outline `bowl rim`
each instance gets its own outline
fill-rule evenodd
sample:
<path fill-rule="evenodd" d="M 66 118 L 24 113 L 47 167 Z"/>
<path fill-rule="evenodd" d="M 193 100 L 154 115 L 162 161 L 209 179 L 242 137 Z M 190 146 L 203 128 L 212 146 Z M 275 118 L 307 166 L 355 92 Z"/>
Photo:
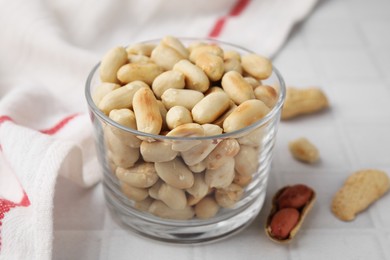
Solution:
<path fill-rule="evenodd" d="M 101 62 L 99 61 L 91 70 L 87 78 L 85 85 L 85 96 L 89 107 L 93 114 L 105 122 L 113 126 L 131 134 L 144 137 L 151 138 L 156 140 L 160 139 L 165 140 L 198 140 L 221 139 L 238 136 L 255 129 L 265 124 L 275 117 L 277 113 L 281 110 L 285 100 L 286 92 L 286 88 L 284 80 L 279 71 L 276 67 L 272 65 L 272 70 L 279 82 L 279 94 L 278 99 L 275 105 L 267 115 L 261 119 L 250 125 L 235 131 L 211 136 L 193 136 L 189 137 L 171 136 L 158 135 L 142 132 L 135 129 L 129 128 L 118 123 L 111 119 L 100 110 L 93 101 L 91 93 L 91 86 L 92 80 L 99 67 Z M 211 42 L 232 47 L 250 54 L 256 54 L 252 51 L 239 45 L 223 41 L 205 37 L 206 38 L 186 37 L 177 37 L 177 39 L 187 41 L 202 41 Z M 152 40 L 141 41 L 133 44 L 142 43 L 158 43 L 162 38 L 150 39 Z"/>

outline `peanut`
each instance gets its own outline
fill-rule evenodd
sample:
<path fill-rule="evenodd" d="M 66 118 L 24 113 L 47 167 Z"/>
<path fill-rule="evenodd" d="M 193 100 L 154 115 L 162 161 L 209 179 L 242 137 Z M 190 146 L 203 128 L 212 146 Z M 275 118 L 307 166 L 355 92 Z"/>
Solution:
<path fill-rule="evenodd" d="M 182 106 L 175 106 L 171 108 L 167 111 L 166 117 L 166 121 L 168 128 L 172 130 L 173 129 L 181 125 L 194 122 L 192 120 L 191 112 L 186 108 Z"/>
<path fill-rule="evenodd" d="M 152 61 L 165 71 L 170 70 L 172 70 L 173 67 L 176 63 L 185 58 L 184 56 L 183 56 L 178 52 L 174 49 L 164 44 L 160 43 L 157 47 L 152 50 L 151 57 Z"/>
<path fill-rule="evenodd" d="M 181 42 L 181 41 L 176 38 L 172 36 L 165 36 L 161 41 L 162 43 L 172 48 L 177 51 L 180 55 L 186 59 L 189 57 L 189 52 Z"/>
<path fill-rule="evenodd" d="M 332 202 L 331 209 L 335 216 L 344 221 L 350 221 L 354 219 L 357 214 L 365 210 L 373 203 L 382 197 L 390 188 L 390 180 L 386 172 L 372 169 L 358 171 L 348 177 L 343 186 L 335 195 Z"/>
<path fill-rule="evenodd" d="M 252 86 L 244 80 L 241 74 L 235 71 L 230 71 L 226 73 L 225 73 L 222 79 L 221 83 L 222 87 L 228 96 L 238 105 L 248 100 L 253 99 L 255 98 Z"/>
<path fill-rule="evenodd" d="M 149 88 L 148 85 L 141 81 L 134 81 L 122 87 L 116 89 L 106 94 L 100 101 L 98 106 L 100 110 L 107 114 L 112 110 L 115 109 L 127 108 L 131 108 L 133 103 L 133 98 L 135 94 L 139 89 L 144 88 Z"/>
<path fill-rule="evenodd" d="M 162 119 L 158 105 L 157 101 L 152 91 L 148 88 L 142 88 L 137 91 L 134 95 L 133 101 L 133 105 L 134 113 L 136 118 L 137 128 L 138 130 L 146 133 L 155 134 L 159 134 L 162 127 Z"/>
<path fill-rule="evenodd" d="M 152 87 L 153 91 L 157 98 L 161 98 L 161 97 L 166 90 L 170 88 L 179 89 L 183 89 L 185 86 L 185 81 L 184 74 L 179 71 L 171 70 L 170 71 L 166 71 L 157 76 L 154 80 L 152 84 Z"/>
<path fill-rule="evenodd" d="M 314 163 L 318 161 L 319 159 L 319 152 L 315 145 L 311 143 L 308 139 L 304 138 L 299 138 L 289 143 L 289 147 L 290 151 L 295 159 L 299 160 L 306 163 Z"/>
<path fill-rule="evenodd" d="M 214 121 L 226 111 L 229 107 L 229 98 L 227 94 L 217 92 L 219 93 L 212 93 L 208 95 L 201 100 L 195 105 L 191 111 L 192 115 L 194 121 L 200 124 L 210 123 Z"/>
<path fill-rule="evenodd" d="M 240 149 L 240 146 L 236 139 L 226 139 L 222 141 L 218 144 L 218 145 L 209 155 L 206 160 L 206 164 L 207 168 L 212 170 L 217 169 L 226 163 L 226 161 L 235 156 L 236 156 Z"/>
<path fill-rule="evenodd" d="M 150 197 L 154 199 L 159 200 L 159 196 L 158 193 L 161 186 L 161 185 L 165 182 L 160 179 L 158 179 L 158 181 L 148 189 L 148 193 Z"/>
<path fill-rule="evenodd" d="M 135 116 L 133 112 L 129 109 L 113 109 L 109 114 L 109 118 L 118 123 L 129 128 L 136 129 L 136 125 Z M 124 144 L 129 146 L 133 148 L 139 148 L 141 144 L 141 140 L 137 138 L 134 134 L 127 132 L 114 126 L 109 126 L 113 134 L 115 134 Z"/>
<path fill-rule="evenodd" d="M 248 126 L 263 118 L 268 114 L 270 110 L 262 101 L 253 99 L 252 100 L 248 100 L 239 105 L 223 122 L 223 128 L 225 132 L 232 132 Z"/>
<path fill-rule="evenodd" d="M 192 187 L 194 183 L 194 178 L 193 174 L 180 159 L 176 158 L 174 160 L 167 162 L 155 162 L 155 168 L 158 175 L 165 182 L 170 185 L 179 189 L 184 189 Z"/>
<path fill-rule="evenodd" d="M 204 98 L 204 96 L 201 92 L 193 90 L 187 89 L 174 89 L 170 88 L 165 91 L 161 97 L 163 103 L 167 109 L 169 109 L 175 106 L 183 106 L 188 109 L 191 110 L 198 102 Z"/>
<path fill-rule="evenodd" d="M 120 85 L 115 83 L 103 82 L 97 86 L 95 90 L 92 99 L 97 107 L 103 97 L 110 92 L 120 87 Z"/>
<path fill-rule="evenodd" d="M 281 243 L 288 243 L 293 239 L 299 230 L 304 220 L 314 204 L 316 198 L 315 193 L 310 187 L 300 184 L 284 187 L 276 193 L 272 200 L 272 208 L 266 223 L 266 234 L 273 241 Z"/>
<path fill-rule="evenodd" d="M 215 193 L 215 198 L 218 204 L 219 205 L 224 208 L 233 208 L 236 203 L 240 200 L 244 192 L 243 188 L 236 184 L 232 183 L 228 187 L 221 189 L 217 189 Z"/>
<path fill-rule="evenodd" d="M 188 123 L 179 126 L 173 129 L 169 132 L 168 131 L 167 136 L 188 137 L 204 136 L 204 131 L 203 127 L 198 124 L 194 123 Z M 176 151 L 184 152 L 201 143 L 201 141 L 200 140 L 184 141 L 176 141 L 176 140 L 172 142 L 172 149 Z"/>
<path fill-rule="evenodd" d="M 186 192 L 193 196 L 194 198 L 199 200 L 203 198 L 208 194 L 209 188 L 205 181 L 204 176 L 204 174 L 200 173 L 196 173 L 198 174 L 194 174 L 194 182 L 193 186 L 187 189 L 186 188 Z"/>
<path fill-rule="evenodd" d="M 153 142 L 143 141 L 140 146 L 140 152 L 145 162 L 165 162 L 173 160 L 173 159 L 177 156 L 178 152 L 171 149 L 172 146 L 171 143 L 162 141 L 157 141 Z"/>
<path fill-rule="evenodd" d="M 126 169 L 119 166 L 116 170 L 116 175 L 118 179 L 134 187 L 141 188 L 146 188 L 150 187 L 156 183 L 158 179 L 158 175 L 156 173 L 153 163 L 139 163 L 131 168 Z"/>
<path fill-rule="evenodd" d="M 208 219 L 213 217 L 217 214 L 219 210 L 219 206 L 213 197 L 206 197 L 201 200 L 195 205 L 195 214 L 197 218 L 204 219 Z"/>
<path fill-rule="evenodd" d="M 163 183 L 160 188 L 158 192 L 158 198 L 162 201 L 169 207 L 172 209 L 177 210 L 183 209 L 186 207 L 187 203 L 185 192 L 181 189 L 176 188 L 164 183 Z"/>
<path fill-rule="evenodd" d="M 147 43 L 138 43 L 131 45 L 125 49 L 128 54 L 143 55 L 149 57 L 150 57 L 153 50 L 156 46 L 155 44 Z"/>
<path fill-rule="evenodd" d="M 214 149 L 218 144 L 220 142 L 216 140 L 200 140 L 199 144 L 186 151 L 181 152 L 181 155 L 184 161 L 188 166 L 192 166 L 197 164 L 203 161 Z"/>
<path fill-rule="evenodd" d="M 298 210 L 294 208 L 285 208 L 280 210 L 274 215 L 270 224 L 270 232 L 273 237 L 277 239 L 282 240 L 287 239 L 290 234 L 293 228 L 297 225 L 299 218 L 300 214 Z"/>
<path fill-rule="evenodd" d="M 163 72 L 159 66 L 153 63 L 130 63 L 124 65 L 120 67 L 117 73 L 117 77 L 122 83 L 126 84 L 137 80 L 142 81 L 149 85 L 152 85 L 153 80 L 159 75 Z"/>
<path fill-rule="evenodd" d="M 262 79 L 266 79 L 271 75 L 272 71 L 272 65 L 270 61 L 266 58 L 262 56 L 255 54 L 249 54 L 247 55 L 243 55 L 241 58 L 241 63 L 244 70 L 247 73 L 251 76 L 261 80 Z"/>
<path fill-rule="evenodd" d="M 209 53 L 205 52 L 200 54 L 196 60 L 195 64 L 203 70 L 210 80 L 211 81 L 217 81 L 221 79 L 224 72 L 224 62 L 222 58 L 216 55 Z"/>
<path fill-rule="evenodd" d="M 222 128 L 217 125 L 213 124 L 203 124 L 201 125 L 204 130 L 205 137 L 206 136 L 211 136 L 218 135 L 222 134 L 223 130 Z"/>
<path fill-rule="evenodd" d="M 328 99 L 322 90 L 318 88 L 313 87 L 309 88 L 301 89 L 289 87 L 287 88 L 286 97 L 282 111 L 281 116 L 282 120 L 290 119 L 302 115 L 309 114 L 317 112 L 329 107 Z"/>
<path fill-rule="evenodd" d="M 124 194 L 128 198 L 131 200 L 137 201 L 141 201 L 146 199 L 148 197 L 148 193 L 147 189 L 139 188 L 134 187 L 125 183 L 121 183 L 121 189 Z"/>
<path fill-rule="evenodd" d="M 181 60 L 178 62 L 173 66 L 173 70 L 182 72 L 185 76 L 186 87 L 189 89 L 195 90 L 200 92 L 204 92 L 208 90 L 209 86 L 209 80 L 207 76 L 202 70 L 202 69 L 188 61 L 189 60 Z"/>
<path fill-rule="evenodd" d="M 201 54 L 206 53 L 212 54 L 220 57 L 223 58 L 223 50 L 219 47 L 215 45 L 203 45 L 201 44 L 196 47 L 192 48 L 189 58 L 190 61 L 194 63 L 196 63 L 196 61 L 199 57 Z"/>
<path fill-rule="evenodd" d="M 130 147 L 123 143 L 121 139 L 117 137 L 113 132 L 112 134 L 111 128 L 105 128 L 105 136 L 107 143 L 108 148 L 111 152 L 111 158 L 115 165 L 120 167 L 127 168 L 132 167 L 138 159 L 139 157 L 139 149 Z"/>
<path fill-rule="evenodd" d="M 308 187 L 304 185 L 300 184 L 298 184 L 286 188 L 278 197 L 277 200 L 277 204 L 280 209 L 283 208 L 294 208 L 298 209 L 306 205 L 306 203 L 310 202 L 313 195 L 313 190 Z"/>
<path fill-rule="evenodd" d="M 156 200 L 150 205 L 149 210 L 149 212 L 154 215 L 158 216 L 162 218 L 171 219 L 182 220 L 186 220 L 191 219 L 194 215 L 194 211 L 191 206 L 187 206 L 183 209 L 176 210 L 169 208 L 166 204 L 161 201 Z"/>
<path fill-rule="evenodd" d="M 119 68 L 126 64 L 128 61 L 126 50 L 122 47 L 115 47 L 107 52 L 102 59 L 100 66 L 100 78 L 102 82 L 120 83 L 119 82 L 117 78 L 117 72 Z"/>
<path fill-rule="evenodd" d="M 274 107 L 277 101 L 277 99 L 278 95 L 276 91 L 273 87 L 265 85 L 259 85 L 261 86 L 257 86 L 254 90 L 254 92 L 256 99 L 258 99 L 262 101 L 271 109 Z"/>
<path fill-rule="evenodd" d="M 235 157 L 235 170 L 241 175 L 252 175 L 257 172 L 259 161 L 258 156 L 259 158 L 259 153 L 256 148 L 250 146 L 246 146 L 242 145 L 241 147 L 240 145 L 240 150 L 236 156 Z"/>
<path fill-rule="evenodd" d="M 235 175 L 234 166 L 234 160 L 235 159 L 227 157 L 229 158 L 224 161 L 224 164 L 220 167 L 216 169 L 207 169 L 205 173 L 205 180 L 206 184 L 210 187 L 221 188 L 225 188 L 229 186 L 233 181 Z"/>

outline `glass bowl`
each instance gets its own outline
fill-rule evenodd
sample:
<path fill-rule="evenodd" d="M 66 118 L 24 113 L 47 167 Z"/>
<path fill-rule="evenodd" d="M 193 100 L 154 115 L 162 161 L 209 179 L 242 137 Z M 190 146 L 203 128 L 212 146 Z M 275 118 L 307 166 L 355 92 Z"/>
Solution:
<path fill-rule="evenodd" d="M 148 134 L 119 124 L 100 111 L 93 101 L 92 94 L 99 83 L 99 63 L 92 70 L 87 79 L 85 93 L 95 134 L 98 158 L 102 168 L 104 193 L 107 205 L 113 214 L 122 224 L 138 234 L 161 241 L 179 243 L 202 243 L 222 239 L 243 229 L 255 218 L 263 206 L 276 136 L 286 90 L 283 78 L 274 66 L 272 74 L 267 80 L 262 80 L 262 84 L 275 87 L 277 94 L 276 104 L 265 117 L 251 125 L 233 132 L 201 137 L 183 137 Z M 243 54 L 253 53 L 251 51 L 236 45 L 211 39 L 179 38 L 185 44 L 199 41 L 219 45 L 224 51 L 233 50 Z M 145 42 L 158 44 L 160 39 Z M 183 209 L 183 198 L 186 205 Z M 213 152 L 219 148 L 219 153 Z M 142 183 L 138 186 L 140 179 Z"/>

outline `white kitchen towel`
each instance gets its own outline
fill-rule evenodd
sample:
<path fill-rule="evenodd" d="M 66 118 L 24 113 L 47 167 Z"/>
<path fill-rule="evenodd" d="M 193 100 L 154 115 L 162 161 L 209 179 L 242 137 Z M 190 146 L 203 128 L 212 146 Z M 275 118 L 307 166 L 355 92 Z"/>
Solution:
<path fill-rule="evenodd" d="M 317 0 L 202 0 L 192 1 L 170 0 L 118 1 L 104 0 L 98 1 L 22 0 L 0 1 L 0 93 L 3 97 L 0 102 L 0 259 L 50 259 L 52 248 L 52 212 L 56 178 L 60 174 L 88 188 L 100 180 L 99 167 L 96 161 L 91 125 L 88 117 L 84 95 L 84 85 L 88 73 L 107 49 L 116 46 L 167 35 L 216 38 L 243 46 L 256 52 L 271 57 L 281 48 L 293 26 L 307 16 Z"/>

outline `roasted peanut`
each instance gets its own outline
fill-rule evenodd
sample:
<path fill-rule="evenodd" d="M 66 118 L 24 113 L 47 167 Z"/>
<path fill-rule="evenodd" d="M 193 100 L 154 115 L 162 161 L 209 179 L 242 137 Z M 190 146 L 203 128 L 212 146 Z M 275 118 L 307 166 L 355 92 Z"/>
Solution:
<path fill-rule="evenodd" d="M 107 114 L 113 109 L 130 108 L 132 107 L 133 99 L 134 96 L 137 91 L 142 88 L 149 88 L 148 85 L 141 81 L 134 81 L 122 87 L 116 89 L 106 94 L 100 101 L 98 106 L 100 110 Z"/>
<path fill-rule="evenodd" d="M 269 228 L 270 226 L 270 232 L 271 236 L 279 240 L 283 240 L 289 237 L 290 234 L 293 229 L 297 224 L 299 220 L 299 216 L 300 214 L 298 210 L 294 208 L 284 208 L 276 212 L 272 219 Z"/>
<path fill-rule="evenodd" d="M 159 200 L 159 196 L 158 193 L 161 186 L 161 185 L 165 182 L 160 179 L 158 179 L 158 181 L 148 189 L 148 193 L 150 197 L 154 199 Z"/>
<path fill-rule="evenodd" d="M 252 175 L 242 175 L 236 172 L 235 171 L 235 176 L 233 180 L 233 184 L 234 183 L 242 187 L 246 187 L 252 180 Z"/>
<path fill-rule="evenodd" d="M 103 82 L 97 86 L 95 90 L 92 99 L 97 107 L 103 97 L 110 92 L 120 87 L 120 85 L 115 83 Z"/>
<path fill-rule="evenodd" d="M 191 111 L 192 115 L 194 121 L 201 124 L 210 123 L 214 121 L 226 111 L 229 107 L 229 98 L 227 94 L 220 92 L 212 93 L 208 95 L 201 100 L 195 105 Z"/>
<path fill-rule="evenodd" d="M 213 54 L 222 58 L 223 58 L 223 50 L 219 47 L 216 45 L 211 45 L 205 44 L 207 45 L 200 45 L 196 47 L 192 48 L 189 58 L 191 62 L 196 63 L 196 61 L 200 55 L 204 53 L 208 53 Z"/>
<path fill-rule="evenodd" d="M 154 215 L 158 216 L 162 218 L 171 219 L 182 220 L 186 220 L 191 219 L 194 215 L 194 211 L 191 206 L 186 206 L 184 209 L 176 210 L 169 208 L 166 204 L 161 201 L 156 200 L 150 205 L 149 210 L 149 212 Z"/>
<path fill-rule="evenodd" d="M 124 47 L 115 47 L 107 52 L 104 56 L 101 62 L 99 70 L 100 70 L 100 78 L 102 82 L 120 83 L 119 82 L 117 78 L 117 72 L 119 68 L 126 64 L 128 61 L 127 55 L 126 51 Z"/>
<path fill-rule="evenodd" d="M 139 149 L 137 148 L 133 148 L 124 144 L 121 139 L 117 137 L 113 132 L 112 134 L 111 128 L 106 128 L 105 131 L 105 136 L 107 143 L 108 148 L 111 152 L 111 158 L 115 165 L 120 167 L 127 168 L 132 167 L 138 159 L 139 157 Z"/>
<path fill-rule="evenodd" d="M 235 71 L 230 71 L 228 72 L 223 75 L 221 83 L 222 87 L 231 99 L 238 105 L 248 100 L 253 99 L 255 98 L 253 89 L 251 85 L 245 81 L 241 74 Z"/>
<path fill-rule="evenodd" d="M 206 96 L 212 93 L 217 92 L 221 92 L 225 93 L 225 92 L 221 87 L 217 86 L 212 86 L 214 87 L 210 87 L 204 94 Z"/>
<path fill-rule="evenodd" d="M 171 70 L 176 63 L 185 58 L 184 56 L 183 56 L 178 52 L 174 49 L 164 44 L 160 44 L 155 48 L 154 48 L 151 54 L 151 58 L 158 66 L 164 70 Z"/>
<path fill-rule="evenodd" d="M 196 173 L 198 174 L 194 174 L 194 184 L 190 188 L 186 189 L 186 192 L 193 196 L 193 200 L 198 200 L 198 201 L 203 198 L 208 194 L 209 188 L 205 181 L 204 176 L 204 174 L 200 173 Z M 192 205 L 194 204 L 188 203 L 188 205 Z"/>
<path fill-rule="evenodd" d="M 239 60 L 237 61 L 241 62 L 241 57 L 240 53 L 236 52 L 238 51 L 231 50 L 227 50 L 223 52 L 223 59 L 225 60 L 232 59 Z"/>
<path fill-rule="evenodd" d="M 186 137 L 199 137 L 204 136 L 204 130 L 202 126 L 198 124 L 194 123 L 188 123 L 179 126 L 173 129 L 169 132 L 168 131 L 167 136 Z M 173 150 L 182 152 L 187 151 L 197 145 L 201 143 L 201 141 L 199 140 L 194 140 L 188 141 L 190 140 L 184 141 L 177 140 L 173 141 L 172 142 L 172 148 Z"/>
<path fill-rule="evenodd" d="M 235 157 L 235 168 L 237 172 L 241 175 L 251 175 L 257 172 L 258 164 L 259 164 L 258 153 L 259 153 L 256 148 L 249 146 L 242 145 L 240 146 L 240 150 L 238 153 Z"/>
<path fill-rule="evenodd" d="M 232 158 L 237 155 L 240 149 L 240 146 L 236 139 L 226 139 L 222 141 L 218 144 L 218 145 L 209 155 L 206 160 L 206 165 L 207 169 L 211 169 L 212 170 L 220 168 L 221 166 L 225 164 L 227 160 L 231 160 L 228 158 Z"/>
<path fill-rule="evenodd" d="M 162 131 L 159 133 L 162 134 L 161 132 L 165 130 L 168 130 L 168 125 L 167 127 L 166 118 L 167 110 L 165 106 L 162 102 L 161 100 L 157 100 L 158 107 L 162 118 Z"/>
<path fill-rule="evenodd" d="M 190 110 L 201 100 L 204 96 L 201 92 L 193 90 L 187 89 L 172 89 L 170 88 L 165 91 L 161 97 L 163 103 L 168 110 L 174 106 L 183 106 Z"/>
<path fill-rule="evenodd" d="M 135 208 L 141 211 L 148 211 L 149 208 L 152 203 L 153 203 L 154 199 L 153 199 L 149 197 L 147 197 L 147 198 L 141 201 L 136 201 L 134 204 L 134 208 Z"/>
<path fill-rule="evenodd" d="M 166 71 L 157 76 L 154 80 L 152 84 L 152 88 L 157 98 L 161 98 L 161 97 L 166 90 L 170 88 L 179 89 L 183 89 L 185 86 L 185 78 L 183 73 L 179 71 L 171 70 L 170 71 Z"/>
<path fill-rule="evenodd" d="M 229 158 L 224 161 L 224 164 L 220 167 L 216 169 L 207 169 L 205 173 L 205 181 L 208 186 L 212 188 L 214 187 L 217 188 L 225 188 L 229 186 L 233 181 L 235 175 L 234 166 L 234 160 L 235 159 L 227 157 Z"/>
<path fill-rule="evenodd" d="M 242 74 L 243 70 L 242 69 L 241 62 L 239 60 L 235 59 L 228 59 L 226 60 L 225 60 L 223 65 L 224 69 L 224 73 L 226 73 L 230 71 L 235 71 L 241 74 Z"/>
<path fill-rule="evenodd" d="M 272 73 L 272 65 L 270 61 L 266 58 L 262 56 L 255 54 L 250 54 L 246 55 L 241 56 L 241 63 L 243 68 L 245 72 L 249 74 L 249 75 L 258 79 L 267 79 Z"/>
<path fill-rule="evenodd" d="M 194 122 L 192 120 L 191 112 L 186 108 L 182 106 L 175 106 L 171 108 L 167 111 L 166 117 L 166 121 L 168 128 L 172 130 L 173 129 L 181 125 Z"/>
<path fill-rule="evenodd" d="M 237 108 L 237 105 L 232 101 L 230 101 L 230 104 L 228 110 L 216 120 L 212 123 L 214 124 L 220 126 L 218 127 L 223 127 L 223 123 L 226 118 Z"/>
<path fill-rule="evenodd" d="M 204 130 L 205 137 L 206 136 L 211 136 L 218 135 L 222 134 L 223 130 L 222 128 L 217 125 L 213 124 L 203 124 L 201 125 Z"/>
<path fill-rule="evenodd" d="M 263 101 L 271 110 L 275 105 L 277 101 L 278 95 L 276 91 L 273 87 L 265 85 L 260 85 L 254 89 L 254 92 L 256 99 Z"/>
<path fill-rule="evenodd" d="M 260 100 L 252 99 L 253 100 L 248 100 L 239 105 L 223 122 L 223 128 L 225 132 L 232 132 L 241 129 L 250 125 L 263 118 L 269 113 L 270 109 Z"/>
<path fill-rule="evenodd" d="M 248 76 L 243 78 L 245 79 L 244 80 L 251 85 L 254 90 L 255 90 L 255 88 L 261 85 L 261 81 L 252 77 Z M 256 97 L 256 92 L 255 95 Z"/>
<path fill-rule="evenodd" d="M 314 87 L 301 89 L 289 87 L 286 92 L 286 97 L 282 111 L 281 117 L 283 120 L 293 118 L 301 115 L 314 113 L 322 110 L 329 107 L 328 99 L 322 90 Z"/>
<path fill-rule="evenodd" d="M 176 38 L 172 36 L 166 36 L 160 41 L 164 44 L 172 48 L 177 51 L 180 55 L 186 59 L 189 57 L 189 52 L 186 48 L 181 42 L 181 41 Z"/>
<path fill-rule="evenodd" d="M 181 189 L 176 188 L 165 183 L 163 183 L 160 188 L 158 192 L 158 198 L 162 201 L 169 207 L 172 209 L 178 210 L 183 209 L 187 206 L 187 201 L 186 197 L 185 192 Z"/>
<path fill-rule="evenodd" d="M 134 113 L 136 118 L 137 128 L 138 130 L 146 133 L 155 134 L 159 134 L 162 127 L 162 119 L 158 105 L 157 101 L 152 91 L 148 88 L 142 88 L 137 91 L 134 95 L 133 101 L 133 105 Z"/>
<path fill-rule="evenodd" d="M 255 129 L 241 137 L 237 139 L 240 145 L 245 145 L 254 147 L 258 147 L 262 144 L 263 138 L 264 130 L 262 127 L 258 127 L 260 128 Z"/>
<path fill-rule="evenodd" d="M 190 188 L 194 183 L 194 178 L 193 174 L 179 158 L 175 158 L 174 160 L 167 162 L 155 162 L 155 168 L 159 177 L 163 180 L 168 184 L 179 189 L 183 189 Z"/>
<path fill-rule="evenodd" d="M 154 163 L 139 163 L 131 168 L 126 169 L 119 166 L 116 170 L 116 175 L 118 179 L 134 187 L 141 188 L 146 188 L 150 187 L 156 183 L 158 179 L 158 176 L 154 167 Z"/>
<path fill-rule="evenodd" d="M 137 80 L 142 81 L 149 85 L 152 85 L 153 80 L 164 71 L 157 65 L 153 63 L 130 63 L 124 65 L 120 67 L 117 73 L 117 77 L 122 83 L 126 84 Z"/>
<path fill-rule="evenodd" d="M 218 144 L 221 141 L 215 140 L 200 140 L 199 144 L 186 151 L 181 152 L 181 155 L 184 161 L 187 165 L 192 166 L 197 164 L 203 161 L 214 149 Z"/>
<path fill-rule="evenodd" d="M 177 156 L 178 152 L 171 149 L 172 145 L 168 142 L 158 141 L 153 142 L 143 141 L 140 146 L 140 152 L 145 162 L 164 162 L 172 160 Z"/>
<path fill-rule="evenodd" d="M 189 89 L 195 90 L 200 92 L 204 92 L 208 90 L 209 86 L 209 80 L 206 74 L 202 71 L 203 70 L 189 61 L 187 60 L 181 60 L 173 66 L 173 70 L 182 72 L 185 76 L 186 87 Z"/>
<path fill-rule="evenodd" d="M 189 167 L 190 170 L 195 173 L 199 173 L 205 170 L 206 169 L 206 165 L 205 161 L 202 161 L 194 165 L 190 166 Z"/>
<path fill-rule="evenodd" d="M 294 158 L 303 162 L 308 163 L 314 163 L 318 161 L 319 159 L 319 152 L 315 145 L 311 143 L 308 139 L 304 138 L 299 138 L 289 143 L 289 147 L 290 151 Z"/>
<path fill-rule="evenodd" d="M 387 174 L 380 170 L 369 169 L 358 171 L 348 177 L 343 186 L 335 195 L 332 202 L 331 209 L 335 216 L 344 221 L 350 221 L 355 219 L 356 215 L 369 207 L 373 203 L 382 197 L 390 188 L 390 180 Z"/>
<path fill-rule="evenodd" d="M 222 58 L 216 55 L 209 53 L 205 52 L 201 54 L 200 54 L 196 60 L 195 64 L 203 70 L 207 76 L 211 81 L 217 81 L 221 79 L 224 72 L 224 62 Z"/>
<path fill-rule="evenodd" d="M 126 183 L 121 183 L 121 189 L 124 195 L 131 200 L 137 201 L 141 201 L 146 199 L 148 197 L 148 193 L 147 189 L 132 187 L 134 186 L 129 185 Z"/>
<path fill-rule="evenodd" d="M 130 54 L 129 56 L 128 54 L 128 59 L 129 63 L 152 63 L 151 59 L 149 57 L 142 55 L 138 55 Z"/>
<path fill-rule="evenodd" d="M 113 109 L 109 114 L 109 118 L 118 123 L 129 128 L 136 129 L 136 125 L 135 116 L 133 112 L 129 109 Z M 111 129 L 112 133 L 116 135 L 123 143 L 133 148 L 138 148 L 141 144 L 141 140 L 137 138 L 134 134 L 127 132 L 114 126 L 109 126 Z"/>
<path fill-rule="evenodd" d="M 294 208 L 298 209 L 306 205 L 306 203 L 310 202 L 313 195 L 313 190 L 305 185 L 300 184 L 296 184 L 296 185 L 291 186 L 284 189 L 282 193 L 277 198 L 276 202 L 279 208 Z"/>
<path fill-rule="evenodd" d="M 218 204 L 219 205 L 224 208 L 233 208 L 236 203 L 240 200 L 244 192 L 243 188 L 236 184 L 232 183 L 228 187 L 220 189 L 215 190 L 215 198 Z"/>
<path fill-rule="evenodd" d="M 138 43 L 131 45 L 125 49 L 128 54 L 143 55 L 149 57 L 150 57 L 153 50 L 156 46 L 155 44 L 147 43 Z"/>
<path fill-rule="evenodd" d="M 197 218 L 204 219 L 208 219 L 213 217 L 217 214 L 219 210 L 219 206 L 213 197 L 206 197 L 201 200 L 195 205 L 195 214 Z"/>

